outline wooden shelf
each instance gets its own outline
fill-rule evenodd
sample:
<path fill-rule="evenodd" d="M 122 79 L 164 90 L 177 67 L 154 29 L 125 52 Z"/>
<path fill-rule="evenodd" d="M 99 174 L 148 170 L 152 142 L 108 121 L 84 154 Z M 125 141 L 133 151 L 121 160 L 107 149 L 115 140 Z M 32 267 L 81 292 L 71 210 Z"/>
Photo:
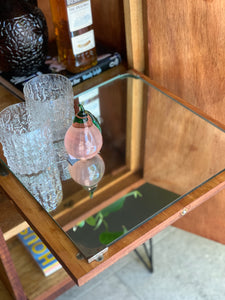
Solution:
<path fill-rule="evenodd" d="M 30 300 L 35 299 L 40 299 L 45 298 L 49 295 L 58 295 L 64 290 L 75 284 L 63 268 L 57 271 L 53 274 L 47 277 L 46 278 L 40 269 L 31 256 L 20 242 L 16 236 L 7 242 L 9 250 L 20 280 L 23 287 L 26 295 Z M 0 299 L 5 299 L 4 297 Z"/>
<path fill-rule="evenodd" d="M 0 281 L 0 299 L 8 300 L 12 300 L 13 298 L 8 291 L 1 280 Z"/>
<path fill-rule="evenodd" d="M 0 186 L 0 200 L 1 206 L 0 223 L 0 227 L 3 233 L 4 239 L 7 240 L 16 235 L 21 231 L 28 227 L 28 225 L 21 216 L 18 212 L 14 205 L 6 194 Z M 8 217 L 6 219 L 5 215 L 6 216 Z"/>

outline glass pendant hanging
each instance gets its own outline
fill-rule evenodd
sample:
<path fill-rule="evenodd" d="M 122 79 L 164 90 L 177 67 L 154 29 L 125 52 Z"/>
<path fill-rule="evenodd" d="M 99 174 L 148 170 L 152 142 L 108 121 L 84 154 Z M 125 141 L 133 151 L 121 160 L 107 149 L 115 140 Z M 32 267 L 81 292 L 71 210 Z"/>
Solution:
<path fill-rule="evenodd" d="M 95 156 L 101 150 L 103 142 L 102 134 L 98 123 L 96 119 L 92 114 L 85 110 L 83 106 L 79 104 L 79 111 L 76 115 L 72 124 L 67 131 L 65 135 L 64 142 L 65 148 L 67 152 L 72 158 L 81 159 L 89 159 Z"/>
<path fill-rule="evenodd" d="M 101 156 L 97 154 L 97 155 L 90 159 L 84 160 L 79 160 L 73 164 L 73 166 L 69 165 L 69 171 L 72 179 L 79 184 L 86 190 L 89 192 L 90 198 L 92 198 L 93 194 L 96 189 L 98 184 L 102 178 L 104 174 L 105 170 L 105 165 L 103 160 Z"/>

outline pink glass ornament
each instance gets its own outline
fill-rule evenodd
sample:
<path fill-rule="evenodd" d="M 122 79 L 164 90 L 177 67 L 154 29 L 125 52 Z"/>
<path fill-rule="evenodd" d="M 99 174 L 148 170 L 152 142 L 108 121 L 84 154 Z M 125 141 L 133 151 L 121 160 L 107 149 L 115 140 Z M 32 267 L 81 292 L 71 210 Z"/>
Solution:
<path fill-rule="evenodd" d="M 98 127 L 94 124 L 90 115 L 87 111 L 86 112 L 81 104 L 80 107 L 80 111 L 76 115 L 73 123 L 67 131 L 65 136 L 64 141 L 65 148 L 68 154 L 75 158 L 80 159 L 89 159 L 95 156 L 101 149 L 103 142 L 102 136 L 101 132 Z"/>
<path fill-rule="evenodd" d="M 102 178 L 104 174 L 105 169 L 105 165 L 103 160 L 101 156 L 97 154 L 97 155 L 90 159 L 84 160 L 80 160 L 76 162 L 75 162 L 73 166 L 69 165 L 69 171 L 72 179 L 79 184 L 86 190 L 90 191 L 90 196 L 92 199 L 93 193 L 96 189 L 99 182 Z"/>

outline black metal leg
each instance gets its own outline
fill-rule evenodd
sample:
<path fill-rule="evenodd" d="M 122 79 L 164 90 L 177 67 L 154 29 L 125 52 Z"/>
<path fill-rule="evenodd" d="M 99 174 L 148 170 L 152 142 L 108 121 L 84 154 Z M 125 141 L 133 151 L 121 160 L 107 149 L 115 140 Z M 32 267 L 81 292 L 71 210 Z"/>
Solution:
<path fill-rule="evenodd" d="M 142 245 L 144 248 L 147 259 L 147 262 L 143 257 L 138 251 L 136 248 L 134 251 L 138 257 L 149 271 L 152 273 L 153 271 L 153 250 L 152 239 L 150 239 L 149 242 L 149 251 L 147 248 L 146 243 L 145 243 Z"/>

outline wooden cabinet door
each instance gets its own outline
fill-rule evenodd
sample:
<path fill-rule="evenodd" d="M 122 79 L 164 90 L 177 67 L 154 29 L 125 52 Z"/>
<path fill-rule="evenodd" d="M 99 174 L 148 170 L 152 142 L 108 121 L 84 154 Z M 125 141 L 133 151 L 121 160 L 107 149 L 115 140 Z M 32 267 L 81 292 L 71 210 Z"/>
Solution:
<path fill-rule="evenodd" d="M 151 78 L 170 90 L 202 110 L 207 114 L 225 124 L 225 116 L 223 108 L 224 102 L 224 92 L 225 84 L 224 80 L 225 60 L 225 25 L 224 21 L 225 3 L 221 0 L 216 1 L 172 0 L 163 1 L 145 0 L 146 10 L 147 29 L 148 39 L 148 73 Z M 225 244 L 224 228 L 225 224 L 224 213 L 225 207 L 224 198 L 225 192 L 222 192 L 215 197 L 174 225 L 184 229 Z M 220 161 L 223 154 L 218 155 L 218 161 Z M 212 154 L 213 153 L 209 153 L 209 158 Z"/>
<path fill-rule="evenodd" d="M 35 200 L 10 171 L 3 173 L 0 184 L 7 194 L 11 198 L 21 214 L 43 241 L 78 285 L 83 284 L 160 231 L 224 188 L 225 184 L 225 172 L 219 173 L 221 164 L 213 155 L 209 161 L 208 156 L 211 149 L 215 149 L 216 142 L 221 145 L 225 145 L 225 136 L 223 131 L 216 127 L 192 110 L 190 105 L 178 97 L 167 93 L 166 89 L 161 90 L 159 86 L 140 73 L 130 72 L 129 74 L 119 75 L 115 78 L 102 82 L 98 87 L 104 125 L 102 129 L 104 133 L 104 146 L 101 151 L 107 167 L 113 164 L 113 168 L 106 172 L 93 198 L 90 199 L 87 192 L 76 185 L 73 180 L 65 181 L 64 199 L 53 213 L 54 219 L 50 217 L 49 213 Z M 78 249 L 64 231 L 68 231 L 78 224 L 102 210 L 131 191 L 147 182 L 175 194 L 171 201 L 158 207 L 159 199 L 167 197 L 156 197 L 147 191 L 146 198 L 150 205 L 146 211 L 150 214 L 126 235 L 109 246 L 108 252 L 104 254 L 104 261 L 94 261 L 89 264 L 87 260 L 79 260 Z M 201 168 L 195 165 L 196 160 L 201 162 Z M 119 153 L 115 161 L 114 156 L 119 150 Z M 136 215 L 136 209 L 131 216 Z M 66 185 L 70 190 L 66 190 Z"/>

